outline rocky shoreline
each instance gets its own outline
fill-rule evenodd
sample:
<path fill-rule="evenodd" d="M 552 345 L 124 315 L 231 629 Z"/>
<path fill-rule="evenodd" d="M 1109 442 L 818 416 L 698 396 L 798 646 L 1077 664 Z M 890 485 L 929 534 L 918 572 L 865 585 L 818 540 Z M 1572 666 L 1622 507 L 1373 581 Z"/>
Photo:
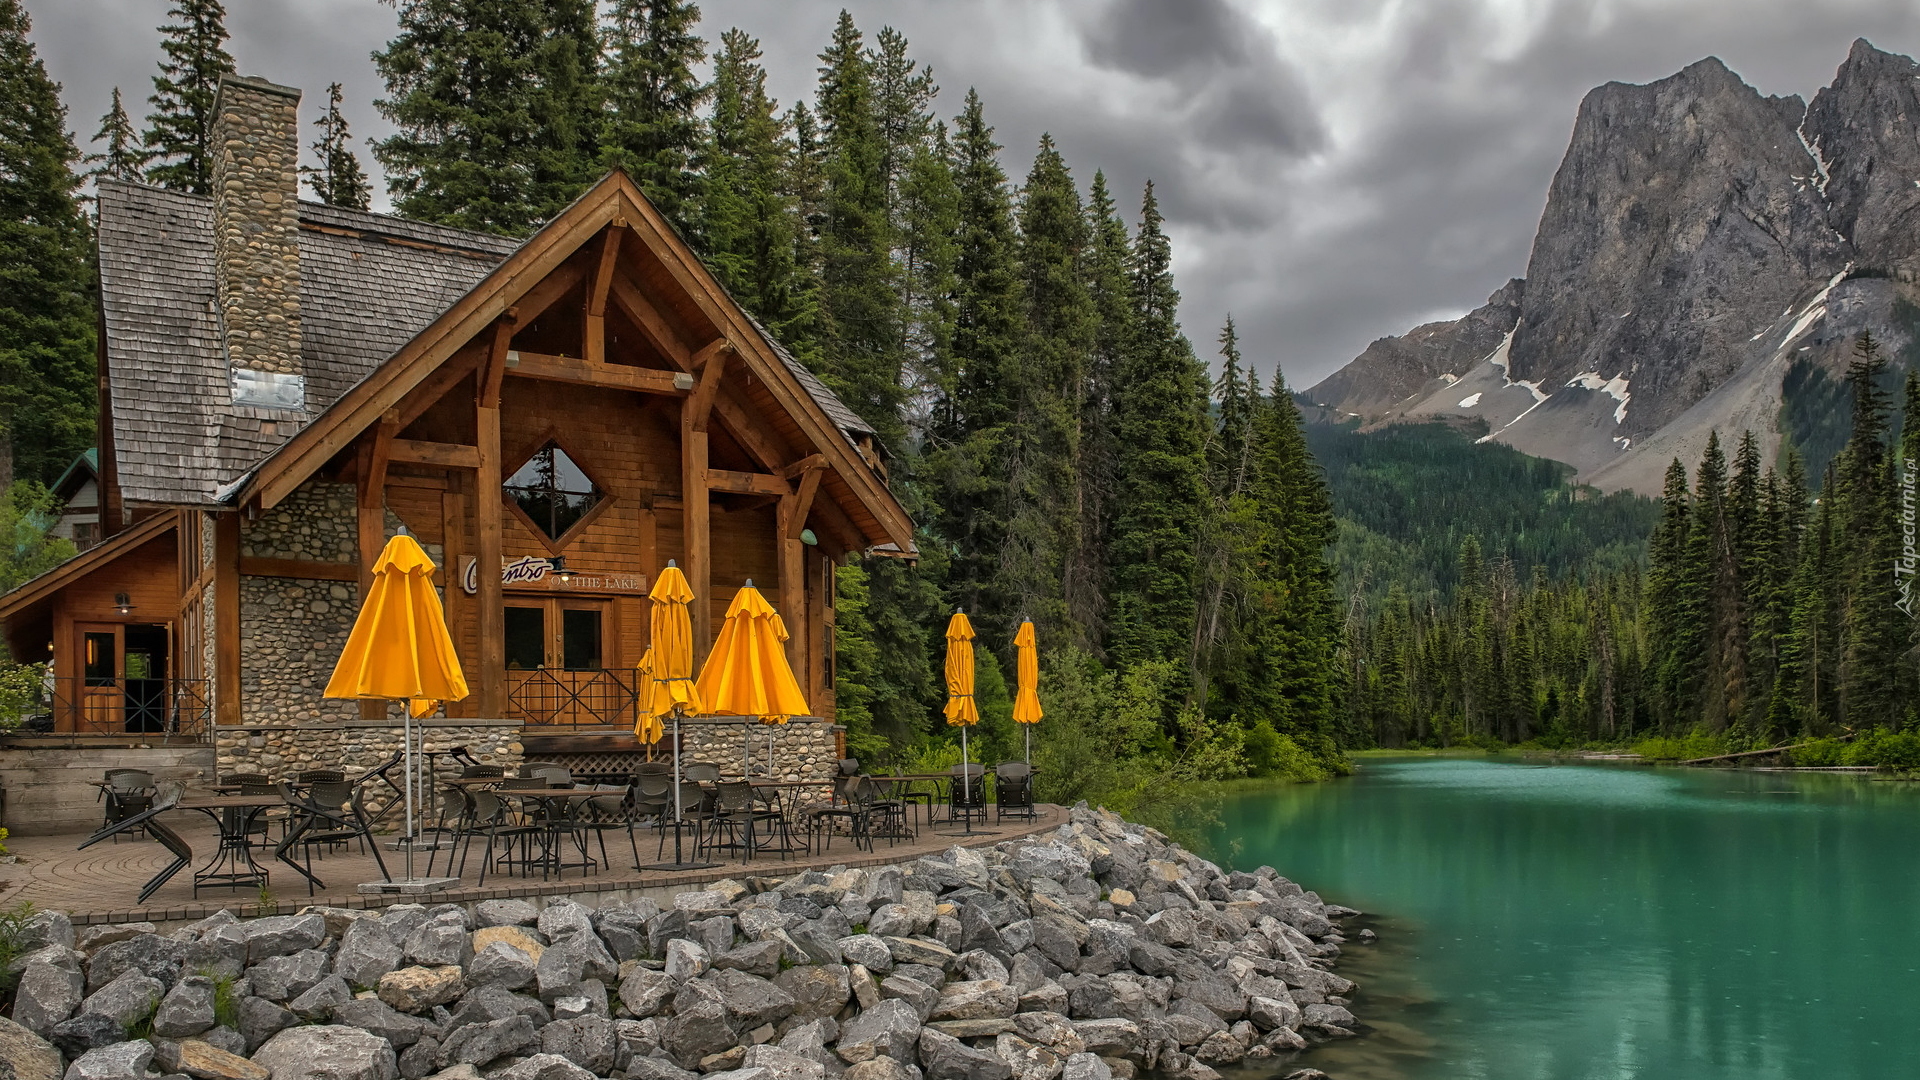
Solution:
<path fill-rule="evenodd" d="M 0 1019 L 0 1076 L 8 1080 L 571 1080 L 1125 1080 L 1147 1071 L 1174 1080 L 1219 1080 L 1215 1067 L 1269 1060 L 1352 1032 L 1351 983 L 1329 970 L 1344 938 L 1336 921 L 1358 912 L 1326 903 L 1270 869 L 1227 873 L 1150 829 L 1080 805 L 1053 835 L 920 858 L 900 866 L 733 879 L 675 895 L 666 909 L 650 899 L 594 910 L 568 899 L 390 907 L 376 912 L 314 907 L 297 914 L 242 921 L 225 912 L 163 935 L 151 923 L 90 928 L 77 938 L 64 915 L 42 911 L 28 922 L 11 1020 Z"/>

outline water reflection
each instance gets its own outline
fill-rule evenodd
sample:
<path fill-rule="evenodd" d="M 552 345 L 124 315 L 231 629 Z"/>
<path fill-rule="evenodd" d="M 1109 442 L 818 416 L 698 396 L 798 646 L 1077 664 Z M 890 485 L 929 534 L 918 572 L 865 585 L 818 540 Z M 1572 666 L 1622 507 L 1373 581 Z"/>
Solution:
<path fill-rule="evenodd" d="M 1223 806 L 1220 851 L 1237 839 L 1236 866 L 1269 862 L 1337 901 L 1382 914 L 1380 946 L 1349 948 L 1343 971 L 1363 984 L 1356 1012 L 1377 1029 L 1370 1039 L 1314 1050 L 1294 1064 L 1247 1073 L 1265 1077 L 1305 1063 L 1347 1079 L 1680 1077 L 1689 1080 L 1912 1075 L 1909 1032 L 1920 1015 L 1920 929 L 1911 915 L 1920 887 L 1912 856 L 1920 839 L 1920 790 L 1853 777 L 1594 766 L 1551 766 L 1451 759 L 1373 761 L 1352 781 L 1250 794 Z"/>

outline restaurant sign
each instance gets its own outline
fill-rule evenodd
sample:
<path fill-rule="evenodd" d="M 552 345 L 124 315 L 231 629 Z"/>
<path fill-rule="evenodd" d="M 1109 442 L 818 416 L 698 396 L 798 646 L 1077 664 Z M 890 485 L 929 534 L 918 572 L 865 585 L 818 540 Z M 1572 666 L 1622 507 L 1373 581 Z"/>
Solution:
<path fill-rule="evenodd" d="M 628 573 L 579 573 L 561 574 L 556 565 L 559 560 L 534 556 L 525 556 L 503 562 L 501 569 L 502 585 L 519 586 L 550 584 L 555 580 L 566 588 L 593 591 L 640 592 L 646 590 L 644 575 Z M 462 562 L 461 588 L 468 595 L 476 595 L 478 591 L 478 559 L 468 555 Z"/>

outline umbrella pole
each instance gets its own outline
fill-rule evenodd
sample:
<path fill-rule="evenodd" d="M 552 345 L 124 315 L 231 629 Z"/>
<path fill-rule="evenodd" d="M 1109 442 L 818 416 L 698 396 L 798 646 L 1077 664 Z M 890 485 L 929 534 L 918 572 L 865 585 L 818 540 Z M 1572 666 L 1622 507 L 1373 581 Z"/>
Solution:
<path fill-rule="evenodd" d="M 965 807 L 966 819 L 965 831 L 971 832 L 971 801 L 968 738 L 968 725 L 962 725 L 962 740 L 963 756 L 962 767 L 963 805 Z"/>
<path fill-rule="evenodd" d="M 1031 762 L 1031 724 L 1023 725 L 1025 740 L 1025 760 L 1030 768 Z"/>
<path fill-rule="evenodd" d="M 417 779 L 411 726 L 412 716 L 411 702 L 403 704 L 403 740 L 405 757 L 407 838 L 406 853 L 407 879 L 411 881 L 415 879 L 414 862 L 414 848 L 416 844 L 415 819 L 415 790 Z"/>

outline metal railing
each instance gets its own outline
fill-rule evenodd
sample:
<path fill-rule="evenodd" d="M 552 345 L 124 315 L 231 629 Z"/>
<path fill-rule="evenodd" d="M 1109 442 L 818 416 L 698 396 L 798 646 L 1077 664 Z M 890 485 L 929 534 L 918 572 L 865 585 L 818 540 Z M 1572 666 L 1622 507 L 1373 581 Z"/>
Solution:
<path fill-rule="evenodd" d="M 592 727 L 622 727 L 631 731 L 638 717 L 638 673 L 618 670 L 558 670 L 542 669 L 509 672 L 508 715 L 528 726 L 577 728 Z"/>
<path fill-rule="evenodd" d="M 17 737 L 118 736 L 135 735 L 154 743 L 198 743 L 210 739 L 213 720 L 213 689 L 211 679 L 177 679 L 73 678 L 55 680 L 40 708 L 9 734 Z"/>

